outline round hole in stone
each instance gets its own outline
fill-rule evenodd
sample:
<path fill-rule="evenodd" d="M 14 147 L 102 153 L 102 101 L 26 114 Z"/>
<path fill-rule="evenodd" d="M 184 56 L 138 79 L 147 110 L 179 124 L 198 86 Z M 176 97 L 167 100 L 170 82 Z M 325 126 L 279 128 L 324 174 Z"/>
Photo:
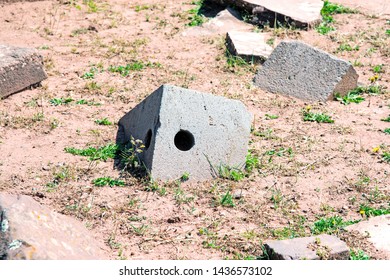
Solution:
<path fill-rule="evenodd" d="M 182 151 L 187 151 L 191 149 L 195 144 L 195 142 L 193 134 L 190 132 L 185 130 L 181 130 L 175 135 L 174 139 L 174 143 L 177 148 Z"/>
<path fill-rule="evenodd" d="M 149 147 L 151 143 L 152 135 L 152 131 L 153 130 L 149 129 L 146 135 L 144 141 L 145 149 L 146 151 Z"/>

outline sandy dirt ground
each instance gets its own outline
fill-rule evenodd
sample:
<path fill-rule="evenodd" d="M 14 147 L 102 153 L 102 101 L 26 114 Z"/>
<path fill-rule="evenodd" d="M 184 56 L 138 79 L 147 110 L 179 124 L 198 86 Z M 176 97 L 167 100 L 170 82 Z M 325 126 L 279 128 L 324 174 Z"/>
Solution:
<path fill-rule="evenodd" d="M 49 77 L 39 87 L 25 90 L 0 101 L 0 192 L 28 195 L 59 212 L 81 220 L 95 238 L 104 241 L 106 255 L 112 259 L 248 259 L 262 257 L 262 243 L 268 239 L 279 239 L 312 235 L 313 224 L 319 220 L 337 216 L 347 221 L 367 218 L 360 210 L 362 205 L 377 209 L 389 209 L 390 173 L 390 134 L 385 132 L 390 123 L 382 120 L 390 117 L 390 34 L 390 18 L 359 13 L 334 15 L 334 31 L 322 36 L 315 30 L 304 31 L 287 28 L 252 27 L 255 32 L 267 32 L 273 46 L 286 39 L 300 40 L 351 62 L 359 75 L 359 84 L 376 89 L 379 94 L 363 93 L 364 102 L 345 105 L 336 100 L 324 103 L 310 102 L 266 92 L 254 86 L 252 80 L 259 65 L 244 64 L 226 57 L 225 34 L 197 35 L 188 31 L 195 27 L 188 26 L 195 5 L 189 1 L 171 0 L 126 1 L 122 0 L 102 1 L 61 0 L 0 4 L 0 44 L 37 48 L 44 58 L 45 69 Z M 240 100 L 245 104 L 254 117 L 249 150 L 259 162 L 239 181 L 220 178 L 204 182 L 151 182 L 147 178 L 139 179 L 115 168 L 113 159 L 91 161 L 86 157 L 66 153 L 65 148 L 99 147 L 115 142 L 117 123 L 121 117 L 162 84 L 170 84 Z M 334 232 L 356 252 L 362 250 L 375 259 L 384 259 L 384 254 L 372 247 L 365 236 L 340 230 Z M 328 114 L 335 123 L 308 122 L 303 120 L 303 110 Z M 92 181 L 103 176 L 126 182 L 124 186 L 97 186 Z M 122 75 L 109 69 L 127 65 L 143 65 Z M 106 119 L 112 124 L 100 125 L 95 121 Z"/>

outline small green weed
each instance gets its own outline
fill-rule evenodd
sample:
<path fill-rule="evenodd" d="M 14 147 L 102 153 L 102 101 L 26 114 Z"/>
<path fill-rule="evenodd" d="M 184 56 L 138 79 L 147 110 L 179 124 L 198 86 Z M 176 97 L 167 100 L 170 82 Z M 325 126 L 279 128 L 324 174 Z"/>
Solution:
<path fill-rule="evenodd" d="M 99 119 L 95 120 L 95 123 L 99 125 L 113 125 L 111 124 L 113 123 L 106 118 L 102 118 L 104 119 Z"/>
<path fill-rule="evenodd" d="M 383 67 L 384 65 L 382 64 L 377 65 L 373 66 L 372 70 L 374 71 L 372 72 L 379 74 L 379 73 L 383 73 L 384 71 L 383 72 Z"/>
<path fill-rule="evenodd" d="M 191 4 L 196 6 L 194 8 L 188 11 L 189 15 L 188 20 L 190 20 L 190 23 L 189 21 L 188 26 L 199 26 L 203 24 L 203 23 L 207 21 L 207 18 L 201 14 L 200 15 L 200 10 L 203 4 L 204 0 L 200 0 L 196 1 L 193 1 Z"/>
<path fill-rule="evenodd" d="M 150 7 L 147 5 L 136 5 L 135 7 L 135 11 L 138 12 L 142 11 L 143 10 L 148 10 Z"/>
<path fill-rule="evenodd" d="M 112 179 L 114 178 L 108 177 L 101 177 L 94 180 L 93 179 L 93 184 L 96 186 L 111 186 L 109 187 L 116 186 L 124 186 L 125 184 L 126 183 L 122 180 Z"/>
<path fill-rule="evenodd" d="M 324 35 L 332 31 L 336 30 L 332 25 L 333 22 L 334 24 L 334 19 L 331 15 L 338 14 L 353 13 L 357 13 L 357 11 L 343 6 L 338 4 L 330 3 L 329 1 L 325 0 L 324 3 L 323 7 L 321 10 L 321 14 L 323 18 L 323 22 L 315 29 L 321 34 Z"/>
<path fill-rule="evenodd" d="M 362 93 L 361 88 L 357 88 L 357 89 L 351 91 L 346 94 L 347 95 L 342 96 L 338 93 L 335 94 L 335 99 L 345 105 L 352 103 L 357 103 L 357 104 L 362 102 L 366 99 L 362 97 L 361 94 Z"/>
<path fill-rule="evenodd" d="M 266 114 L 265 115 L 266 120 L 270 120 L 277 119 L 280 117 L 276 115 Z"/>
<path fill-rule="evenodd" d="M 89 72 L 84 73 L 81 77 L 81 78 L 86 79 L 93 79 L 95 78 L 95 74 L 98 73 L 98 69 L 95 67 L 91 67 L 89 71 Z"/>
<path fill-rule="evenodd" d="M 75 102 L 77 103 L 75 104 L 80 105 L 96 106 L 100 106 L 101 104 L 102 103 L 92 101 L 88 101 L 84 99 L 82 99 Z"/>
<path fill-rule="evenodd" d="M 245 169 L 247 173 L 251 173 L 254 169 L 259 168 L 259 158 L 257 156 L 253 155 L 251 151 L 248 151 L 246 158 Z"/>
<path fill-rule="evenodd" d="M 231 195 L 230 191 L 227 191 L 225 195 L 222 196 L 220 200 L 220 204 L 223 206 L 229 207 L 233 207 L 235 206 L 232 195 Z"/>
<path fill-rule="evenodd" d="M 158 63 L 154 63 L 150 62 L 145 63 L 141 61 L 135 61 L 132 63 L 128 64 L 124 66 L 109 66 L 108 71 L 115 73 L 118 73 L 124 77 L 128 76 L 129 75 L 131 71 L 140 71 L 147 67 L 154 68 L 160 68 L 162 64 Z"/>
<path fill-rule="evenodd" d="M 245 178 L 245 174 L 242 170 L 242 168 L 237 167 L 233 167 L 225 165 L 220 165 L 218 168 L 218 173 L 220 178 L 226 179 L 234 181 L 239 181 Z"/>
<path fill-rule="evenodd" d="M 361 205 L 360 208 L 359 213 L 362 215 L 367 217 L 385 215 L 390 214 L 390 207 L 386 209 L 384 208 L 375 209 L 366 205 Z"/>
<path fill-rule="evenodd" d="M 62 105 L 66 105 L 74 101 L 75 100 L 69 97 L 66 98 L 54 98 L 49 100 L 49 103 L 55 106 Z"/>
<path fill-rule="evenodd" d="M 386 134 L 389 134 L 390 136 L 390 128 L 387 128 L 382 131 Z"/>
<path fill-rule="evenodd" d="M 381 121 L 390 122 L 390 115 L 386 118 L 381 119 Z"/>
<path fill-rule="evenodd" d="M 101 160 L 105 161 L 109 158 L 113 158 L 115 157 L 118 150 L 118 146 L 116 144 L 110 143 L 105 146 L 102 146 L 97 148 L 93 147 L 89 147 L 84 149 L 79 149 L 71 147 L 67 147 L 63 150 L 68 153 L 75 155 L 83 156 L 88 157 L 90 161 Z"/>
<path fill-rule="evenodd" d="M 337 50 L 339 52 L 346 51 L 350 52 L 353 51 L 357 51 L 361 48 L 358 45 L 353 47 L 349 44 L 348 43 L 344 43 L 340 45 Z"/>
<path fill-rule="evenodd" d="M 359 249 L 356 253 L 356 251 L 351 249 L 350 252 L 350 260 L 370 260 L 370 256 L 368 255 L 363 251 Z"/>
<path fill-rule="evenodd" d="M 121 163 L 123 166 L 123 170 L 126 170 L 131 171 L 137 173 L 142 176 L 145 175 L 146 169 L 139 156 L 143 151 L 145 147 L 142 140 L 138 139 L 134 139 L 132 135 L 130 141 L 130 146 L 128 147 L 123 147 L 120 149 L 120 153 L 119 155 Z"/>
<path fill-rule="evenodd" d="M 382 155 L 382 159 L 386 162 L 390 163 L 390 152 L 384 152 Z"/>
<path fill-rule="evenodd" d="M 331 234 L 336 233 L 346 226 L 359 222 L 361 220 L 351 221 L 343 221 L 342 217 L 336 216 L 332 216 L 334 217 L 327 218 L 323 218 L 313 223 L 315 224 L 311 227 L 311 233 L 317 235 L 322 233 Z"/>
<path fill-rule="evenodd" d="M 305 109 L 303 111 L 302 109 L 303 119 L 305 121 L 307 121 L 321 123 L 334 123 L 334 121 L 330 116 L 323 113 L 317 113 L 308 111 L 310 110 Z"/>

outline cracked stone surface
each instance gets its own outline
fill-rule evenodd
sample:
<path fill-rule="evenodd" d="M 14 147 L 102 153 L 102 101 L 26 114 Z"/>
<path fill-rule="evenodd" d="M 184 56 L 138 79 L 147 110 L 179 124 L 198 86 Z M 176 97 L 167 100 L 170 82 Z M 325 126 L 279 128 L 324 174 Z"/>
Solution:
<path fill-rule="evenodd" d="M 105 259 L 103 251 L 96 240 L 92 236 L 82 223 L 70 217 L 56 213 L 51 209 L 40 204 L 29 196 L 0 193 L 0 259 L 7 259 L 18 260 L 22 259 L 35 260 L 74 260 L 97 259 Z"/>
<path fill-rule="evenodd" d="M 317 260 L 325 258 L 325 259 L 342 260 L 348 260 L 350 256 L 350 251 L 345 242 L 334 236 L 323 234 L 322 235 L 284 240 L 269 241 L 265 241 L 264 245 L 271 260 Z"/>
<path fill-rule="evenodd" d="M 0 99 L 24 89 L 30 86 L 38 83 L 47 78 L 47 76 L 43 68 L 43 61 L 42 57 L 35 49 L 29 48 L 23 48 L 4 45 L 0 45 Z"/>

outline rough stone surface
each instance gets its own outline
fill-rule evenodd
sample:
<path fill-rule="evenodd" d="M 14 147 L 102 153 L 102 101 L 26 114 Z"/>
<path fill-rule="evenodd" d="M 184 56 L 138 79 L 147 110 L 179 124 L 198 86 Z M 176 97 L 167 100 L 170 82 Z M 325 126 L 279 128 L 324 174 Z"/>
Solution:
<path fill-rule="evenodd" d="M 348 62 L 298 41 L 281 42 L 275 49 L 264 64 L 258 71 L 255 76 L 254 82 L 256 86 L 274 93 L 280 93 L 306 100 L 319 101 L 325 101 L 333 98 L 335 93 L 346 94 L 357 86 L 358 75 L 352 65 Z"/>
<path fill-rule="evenodd" d="M 230 8 L 228 8 L 218 13 L 215 17 L 203 24 L 204 25 L 189 28 L 182 33 L 183 36 L 201 36 L 217 34 L 226 34 L 226 32 L 233 30 L 249 30 L 253 29 L 253 25 L 243 22 L 242 18 L 238 12 Z"/>
<path fill-rule="evenodd" d="M 36 50 L 29 48 L 22 48 L 3 45 L 0 45 L 0 99 L 24 89 L 29 86 L 36 84 L 47 78 L 47 76 L 43 69 L 43 60 Z"/>
<path fill-rule="evenodd" d="M 317 260 L 321 259 L 325 256 L 326 259 L 339 260 L 348 260 L 350 256 L 349 249 L 345 242 L 334 236 L 324 234 L 322 235 L 284 240 L 270 241 L 266 241 L 264 245 L 271 260 L 300 260 L 304 259 L 311 260 Z"/>
<path fill-rule="evenodd" d="M 390 256 L 390 215 L 383 215 L 381 216 L 373 217 L 366 221 L 363 221 L 346 227 L 346 230 L 351 231 L 357 231 L 364 235 L 368 233 L 369 235 L 368 240 L 373 243 L 373 244 L 378 250 L 383 251 L 386 255 L 389 260 Z"/>
<path fill-rule="evenodd" d="M 361 0 L 333 0 L 330 2 L 341 4 L 348 7 L 356 9 L 360 12 L 362 12 L 369 15 L 382 16 L 386 16 L 390 15 L 390 1 L 388 0 L 377 0 L 373 1 Z"/>
<path fill-rule="evenodd" d="M 227 40 L 227 45 L 231 54 L 241 57 L 248 61 L 255 60 L 265 61 L 269 56 L 272 52 L 273 48 L 266 43 L 267 34 L 263 33 L 245 32 L 239 31 L 230 31 L 227 34 L 226 42 Z"/>
<path fill-rule="evenodd" d="M 50 259 L 54 260 L 89 259 L 104 259 L 102 251 L 86 229 L 81 223 L 69 217 L 54 212 L 50 209 L 40 204 L 30 197 L 22 195 L 15 195 L 0 193 L 0 259 L 20 259 L 41 260 Z"/>
<path fill-rule="evenodd" d="M 152 178 L 166 180 L 179 178 L 188 171 L 190 179 L 204 180 L 215 176 L 218 168 L 221 164 L 238 167 L 244 167 L 249 138 L 251 122 L 251 115 L 240 101 L 227 99 L 222 97 L 168 85 L 163 85 L 123 117 L 119 122 L 117 143 L 125 143 L 132 136 L 143 141 L 146 147 L 140 157 L 150 171 Z"/>
<path fill-rule="evenodd" d="M 268 21 L 271 25 L 275 20 L 275 15 L 277 16 L 277 20 L 282 21 L 286 21 L 299 27 L 309 28 L 317 25 L 323 20 L 320 12 L 323 6 L 323 1 L 319 0 L 277 0 L 279 1 L 271 0 L 212 0 L 212 2 L 223 5 L 233 5 L 242 9 L 249 13 L 256 15 L 261 22 Z"/>

